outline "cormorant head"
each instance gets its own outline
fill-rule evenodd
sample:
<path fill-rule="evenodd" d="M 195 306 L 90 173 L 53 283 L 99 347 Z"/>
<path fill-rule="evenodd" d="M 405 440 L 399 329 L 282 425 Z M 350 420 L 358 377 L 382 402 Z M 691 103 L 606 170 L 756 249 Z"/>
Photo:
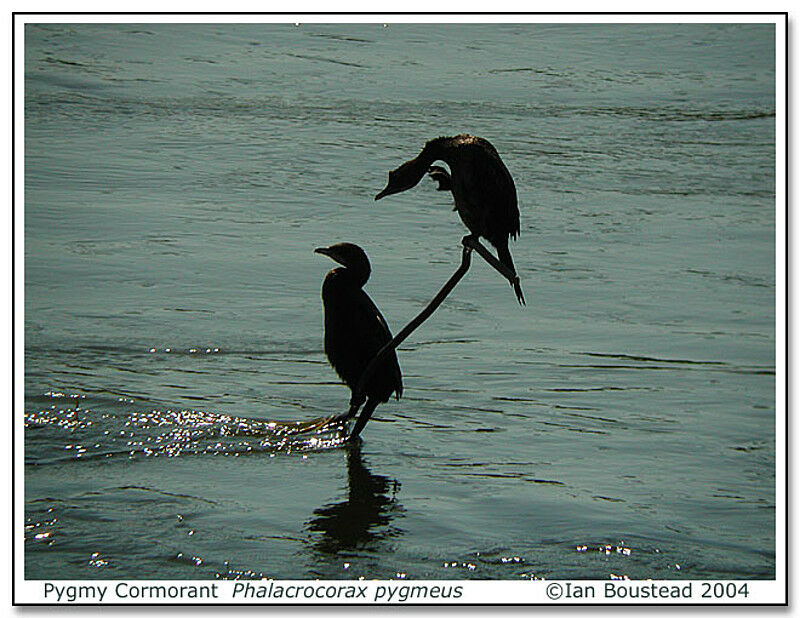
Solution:
<path fill-rule="evenodd" d="M 365 281 L 368 277 L 371 269 L 367 255 L 361 247 L 352 243 L 343 242 L 334 244 L 328 247 L 315 248 L 314 252 L 328 257 L 352 271 L 357 276 Z"/>
<path fill-rule="evenodd" d="M 374 197 L 376 201 L 386 196 L 401 192 L 414 187 L 421 179 L 424 175 L 428 166 L 417 157 L 403 164 L 395 170 L 389 172 L 389 179 L 386 187 Z"/>

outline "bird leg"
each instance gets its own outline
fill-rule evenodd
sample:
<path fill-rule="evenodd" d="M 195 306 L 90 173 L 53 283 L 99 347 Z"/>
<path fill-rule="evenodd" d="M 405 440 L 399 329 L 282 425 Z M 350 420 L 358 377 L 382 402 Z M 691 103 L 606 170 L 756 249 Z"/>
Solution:
<path fill-rule="evenodd" d="M 348 442 L 353 441 L 356 439 L 367 422 L 370 418 L 375 409 L 380 402 L 378 399 L 368 399 L 353 429 L 347 438 Z"/>
<path fill-rule="evenodd" d="M 349 410 L 345 417 L 348 420 L 354 417 L 358 410 L 366 399 L 364 395 L 361 395 L 357 397 L 355 393 L 351 397 L 349 405 Z"/>
<path fill-rule="evenodd" d="M 365 401 L 366 397 L 362 395 L 358 398 L 354 393 L 350 400 L 348 412 L 341 414 L 329 417 L 326 420 L 331 423 L 336 422 L 345 425 L 356 415 L 359 409 Z"/>
<path fill-rule="evenodd" d="M 502 275 L 512 284 L 519 284 L 519 277 L 505 265 L 500 262 L 480 241 L 477 235 L 467 235 L 461 240 L 464 246 L 475 250 L 483 257 L 485 261 Z"/>

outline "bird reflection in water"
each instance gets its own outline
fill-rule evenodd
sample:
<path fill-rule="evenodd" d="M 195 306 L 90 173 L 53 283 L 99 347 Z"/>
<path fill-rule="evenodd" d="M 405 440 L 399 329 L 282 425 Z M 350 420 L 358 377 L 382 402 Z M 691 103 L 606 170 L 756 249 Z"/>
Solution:
<path fill-rule="evenodd" d="M 320 507 L 314 511 L 314 517 L 307 522 L 306 527 L 309 531 L 322 534 L 312 545 L 319 554 L 328 555 L 350 550 L 371 550 L 384 541 L 402 534 L 402 530 L 391 524 L 394 518 L 402 515 L 404 509 L 397 503 L 396 496 L 400 486 L 399 481 L 380 475 L 373 474 L 362 462 L 360 440 L 349 443 L 347 450 L 348 494 L 345 500 Z"/>

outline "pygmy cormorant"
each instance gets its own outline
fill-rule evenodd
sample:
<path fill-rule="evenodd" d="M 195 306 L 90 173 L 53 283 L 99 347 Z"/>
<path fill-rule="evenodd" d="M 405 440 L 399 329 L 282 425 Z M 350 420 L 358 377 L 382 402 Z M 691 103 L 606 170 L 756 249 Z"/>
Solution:
<path fill-rule="evenodd" d="M 315 252 L 327 256 L 344 267 L 336 267 L 326 275 L 322 288 L 322 299 L 324 310 L 324 349 L 330 363 L 340 377 L 351 390 L 353 399 L 357 396 L 356 389 L 360 378 L 369 363 L 383 346 L 392 339 L 392 335 L 383 316 L 363 288 L 370 275 L 371 269 L 366 253 L 357 245 L 350 243 L 338 243 L 328 247 L 316 248 Z M 364 406 L 350 436 L 351 440 L 359 434 L 379 403 L 388 401 L 393 392 L 398 400 L 402 394 L 402 376 L 396 355 L 393 350 L 380 364 L 367 382 L 359 401 L 350 399 L 358 404 L 346 418 L 351 418 L 363 402 Z"/>
<path fill-rule="evenodd" d="M 464 134 L 453 137 L 441 137 L 428 141 L 419 155 L 390 172 L 387 186 L 376 196 L 376 200 L 414 187 L 427 172 L 439 183 L 438 190 L 452 190 L 456 210 L 472 235 L 486 238 L 497 250 L 499 261 L 516 274 L 516 270 L 508 246 L 509 237 L 516 238 L 520 231 L 519 212 L 515 187 L 512 177 L 494 147 L 486 139 Z M 519 282 L 515 280 L 514 288 L 519 304 L 526 304 Z M 450 169 L 450 175 L 443 167 L 430 165 L 437 160 L 446 162 Z"/>

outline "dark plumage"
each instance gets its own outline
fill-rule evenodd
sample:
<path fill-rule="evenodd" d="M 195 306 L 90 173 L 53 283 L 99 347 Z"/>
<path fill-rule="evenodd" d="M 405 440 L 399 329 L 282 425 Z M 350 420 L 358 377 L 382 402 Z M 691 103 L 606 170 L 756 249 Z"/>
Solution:
<path fill-rule="evenodd" d="M 487 140 L 469 135 L 460 135 L 453 137 L 440 137 L 427 142 L 420 154 L 389 173 L 388 185 L 374 198 L 377 199 L 415 187 L 427 171 L 439 184 L 438 190 L 452 190 L 456 209 L 464 223 L 473 235 L 485 238 L 497 249 L 498 259 L 512 271 L 516 272 L 508 246 L 509 237 L 515 239 L 520 231 L 519 213 L 515 186 L 511 176 L 496 150 Z M 518 302 L 525 304 L 523 293 L 517 281 L 514 286 Z M 430 165 L 437 160 L 445 161 L 450 169 L 450 176 L 442 167 Z"/>
<path fill-rule="evenodd" d="M 340 377 L 351 390 L 354 398 L 359 379 L 369 363 L 383 346 L 393 338 L 385 320 L 374 303 L 362 288 L 369 278 L 371 270 L 369 261 L 365 253 L 359 246 L 349 243 L 339 243 L 323 248 L 316 248 L 315 252 L 329 257 L 344 267 L 331 270 L 325 277 L 322 288 L 322 300 L 324 308 L 324 349 L 330 363 Z M 352 439 L 358 435 L 379 403 L 388 401 L 393 392 L 399 400 L 402 393 L 402 376 L 396 355 L 393 350 L 378 367 L 366 385 L 363 395 L 367 400 L 351 434 Z"/>

